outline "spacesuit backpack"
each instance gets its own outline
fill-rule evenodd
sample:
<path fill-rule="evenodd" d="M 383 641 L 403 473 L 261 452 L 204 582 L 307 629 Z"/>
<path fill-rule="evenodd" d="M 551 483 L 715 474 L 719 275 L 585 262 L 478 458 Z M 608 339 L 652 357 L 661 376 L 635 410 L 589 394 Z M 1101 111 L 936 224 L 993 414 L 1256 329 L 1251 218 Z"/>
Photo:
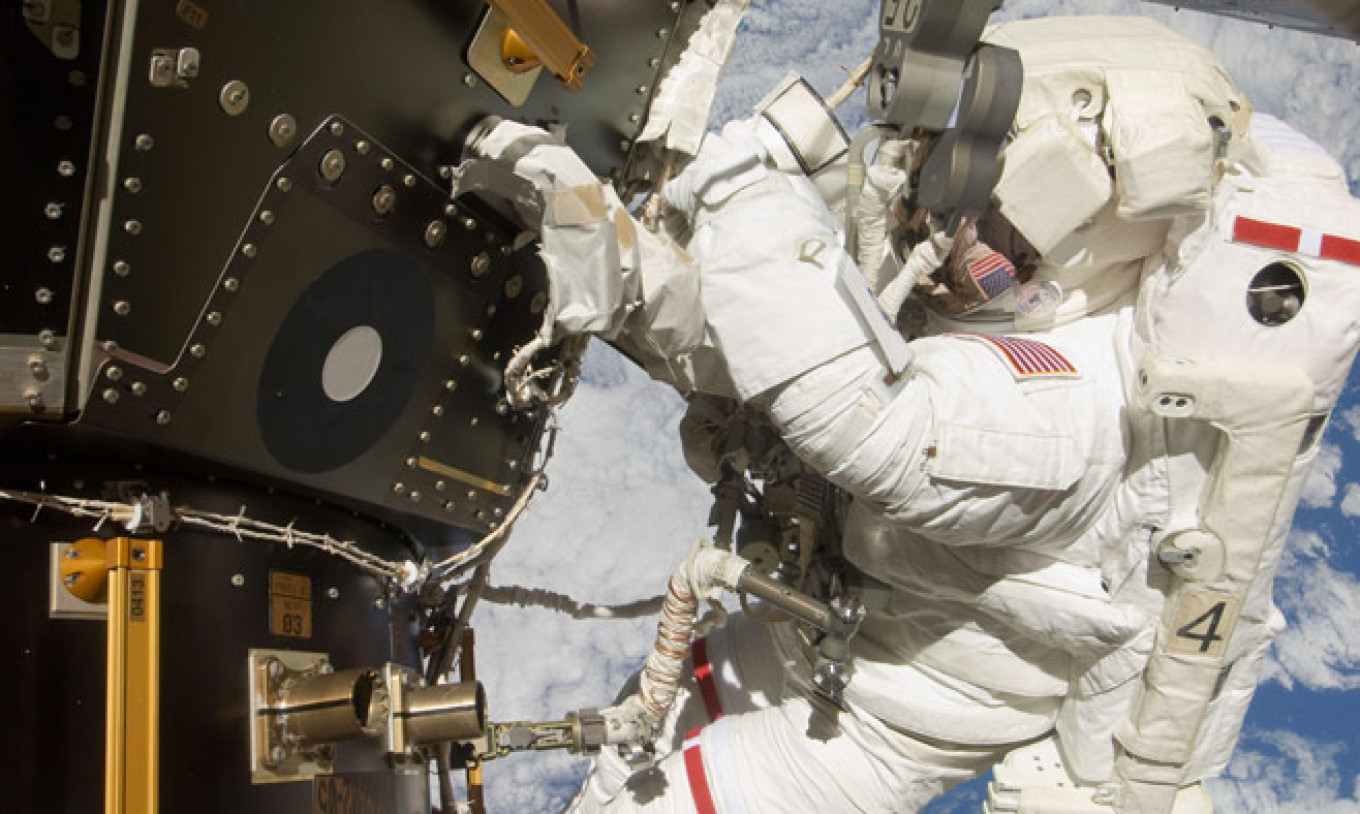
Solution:
<path fill-rule="evenodd" d="M 1146 265 L 1135 315 L 1131 401 L 1161 420 L 1152 424 L 1170 498 L 1169 514 L 1157 524 L 1150 553 L 1173 574 L 1158 623 L 1157 643 L 1129 715 L 1115 733 L 1123 752 L 1117 771 L 1124 779 L 1172 785 L 1219 773 L 1231 755 L 1268 646 L 1284 621 L 1271 602 L 1271 588 L 1289 527 L 1324 426 L 1343 389 L 1360 340 L 1360 203 L 1349 195 L 1342 169 L 1317 146 L 1275 119 L 1259 115 L 1254 118 L 1247 155 L 1220 179 L 1206 213 L 1177 220 L 1163 255 Z"/>

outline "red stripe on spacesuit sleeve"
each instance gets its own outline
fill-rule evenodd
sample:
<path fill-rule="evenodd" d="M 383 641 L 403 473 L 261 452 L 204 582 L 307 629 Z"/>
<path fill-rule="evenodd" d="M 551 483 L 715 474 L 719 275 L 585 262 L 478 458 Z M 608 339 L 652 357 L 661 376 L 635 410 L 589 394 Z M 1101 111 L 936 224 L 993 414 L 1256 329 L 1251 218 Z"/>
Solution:
<path fill-rule="evenodd" d="M 701 729 L 697 728 L 687 733 L 684 745 L 684 761 L 691 792 L 698 814 L 717 814 L 716 809 L 704 766 L 700 740 Z"/>
<path fill-rule="evenodd" d="M 1237 242 L 1287 251 L 1297 251 L 1302 233 L 1298 228 L 1265 222 L 1239 216 L 1235 219 L 1232 239 Z"/>
<path fill-rule="evenodd" d="M 1323 258 L 1360 266 L 1360 241 L 1353 240 L 1324 233 L 1322 237 L 1320 254 Z"/>
<path fill-rule="evenodd" d="M 717 721 L 723 717 L 723 713 L 707 652 L 707 645 L 705 637 L 695 641 L 692 647 L 692 656 L 696 681 L 707 713 L 710 721 Z"/>

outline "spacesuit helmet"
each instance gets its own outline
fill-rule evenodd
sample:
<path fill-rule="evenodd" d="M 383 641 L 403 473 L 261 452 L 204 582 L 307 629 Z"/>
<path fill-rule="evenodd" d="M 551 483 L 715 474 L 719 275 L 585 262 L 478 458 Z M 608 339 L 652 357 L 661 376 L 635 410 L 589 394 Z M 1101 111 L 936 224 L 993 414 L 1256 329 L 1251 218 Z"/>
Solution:
<path fill-rule="evenodd" d="M 1146 17 L 1040 18 L 1002 24 L 987 30 L 983 41 L 1018 52 L 1025 73 L 1019 104 L 1002 152 L 1002 169 L 986 210 L 977 217 L 938 275 L 953 296 L 927 303 L 938 312 L 962 314 L 984 305 L 1025 318 L 1058 321 L 1100 311 L 1129 299 L 1137 288 L 1140 261 L 1161 248 L 1173 217 L 1207 210 L 1218 175 L 1245 154 L 1250 105 L 1209 51 Z M 1002 293 L 999 279 L 979 297 L 976 259 L 992 252 L 1008 260 L 1014 277 Z M 974 239 L 986 249 L 970 248 Z"/>

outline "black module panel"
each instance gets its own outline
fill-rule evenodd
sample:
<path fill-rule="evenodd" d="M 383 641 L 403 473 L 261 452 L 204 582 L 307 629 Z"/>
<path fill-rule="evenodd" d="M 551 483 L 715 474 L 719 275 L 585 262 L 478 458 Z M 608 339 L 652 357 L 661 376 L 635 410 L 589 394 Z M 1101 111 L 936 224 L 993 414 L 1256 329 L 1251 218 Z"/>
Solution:
<path fill-rule="evenodd" d="M 119 149 L 106 268 L 95 269 L 105 284 L 96 337 L 161 364 L 172 364 L 240 233 L 242 215 L 250 211 L 268 178 L 303 138 L 332 116 L 341 116 L 366 131 L 427 178 L 436 178 L 438 166 L 457 162 L 463 136 L 479 118 L 489 114 L 564 125 L 566 139 L 600 175 L 607 175 L 623 166 L 668 39 L 656 32 L 673 30 L 678 8 L 665 0 L 557 0 L 551 4 L 598 56 L 581 93 L 569 93 L 548 75 L 540 76 L 523 107 L 511 106 L 468 67 L 465 55 L 488 6 L 479 0 L 241 0 L 231 3 L 141 3 L 134 25 L 121 133 L 114 134 Z M 188 47 L 198 51 L 197 74 L 181 83 L 157 86 L 147 78 L 155 53 L 177 53 Z M 114 310 L 118 302 L 132 303 L 127 316 Z M 289 116 L 291 139 L 277 130 Z M 125 274 L 110 273 L 120 261 Z"/>
<path fill-rule="evenodd" d="M 336 668 L 378 667 L 389 660 L 418 667 L 416 610 L 410 597 L 393 602 L 380 580 L 333 556 L 311 549 L 174 527 L 158 537 L 164 544 L 161 577 L 160 810 L 285 814 L 313 810 L 314 784 L 307 780 L 257 785 L 250 784 L 247 655 L 251 648 L 325 653 Z M 100 620 L 49 617 L 50 543 L 116 535 L 122 530 L 110 521 L 93 531 L 91 522 L 48 511 L 35 515 L 30 507 L 0 504 L 0 533 L 6 541 L 9 581 L 0 596 L 0 672 L 17 703 L 0 746 L 0 782 L 6 812 L 98 812 L 103 806 L 106 623 Z M 293 519 L 302 527 L 358 542 L 365 550 L 396 562 L 414 555 L 398 530 L 382 527 L 338 508 L 233 485 L 221 480 L 212 483 L 113 470 L 94 464 L 52 463 L 42 480 L 47 487 L 72 495 L 107 498 L 114 482 L 137 479 L 152 493 L 165 489 L 179 502 L 226 514 L 247 506 L 251 516 L 280 523 Z M 392 775 L 375 743 L 341 744 L 335 771 L 380 779 L 373 811 L 414 814 L 428 797 L 427 778 Z M 270 572 L 305 578 L 310 586 L 308 635 L 279 635 L 271 622 Z M 37 489 L 40 481 L 6 464 L 0 480 L 19 488 Z"/>
<path fill-rule="evenodd" d="M 491 528 L 515 500 L 541 429 L 542 413 L 509 411 L 502 402 L 501 372 L 513 348 L 529 340 L 546 304 L 546 276 L 533 244 L 515 249 L 513 231 L 470 201 L 454 201 L 371 136 L 343 119 L 328 119 L 264 185 L 255 207 L 247 212 L 231 259 L 198 309 L 183 350 L 166 369 L 120 347 L 107 350 L 80 425 L 106 429 L 313 490 L 483 531 Z M 132 320 L 141 306 L 131 301 Z"/>
<path fill-rule="evenodd" d="M 0 333 L 9 334 L 65 336 L 70 315 L 87 178 L 106 13 L 102 3 L 13 2 L 0 6 L 0 187 L 5 191 L 0 197 Z"/>

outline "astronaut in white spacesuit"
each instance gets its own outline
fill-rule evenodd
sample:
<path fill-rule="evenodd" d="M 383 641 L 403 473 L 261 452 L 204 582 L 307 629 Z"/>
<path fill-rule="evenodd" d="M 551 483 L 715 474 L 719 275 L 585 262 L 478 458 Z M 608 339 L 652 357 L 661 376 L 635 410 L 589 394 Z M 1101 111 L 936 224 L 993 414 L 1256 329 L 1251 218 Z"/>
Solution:
<path fill-rule="evenodd" d="M 1335 162 L 1286 126 L 1258 116 L 1206 50 L 1147 20 L 1087 18 L 1009 23 L 990 32 L 986 40 L 1018 50 L 1025 65 L 1025 85 L 990 212 L 952 237 L 936 228 L 906 254 L 903 273 L 928 304 L 902 376 L 839 288 L 841 226 L 762 116 L 715 134 L 664 194 L 693 233 L 684 250 L 641 227 L 569 152 L 535 129 L 505 123 L 478 147 L 539 186 L 546 198 L 542 237 L 553 293 L 544 340 L 590 331 L 618 341 L 682 391 L 729 397 L 764 413 L 798 457 L 849 495 L 841 553 L 857 571 L 885 584 L 852 645 L 853 673 L 839 707 L 813 690 L 806 643 L 794 627 L 737 617 L 694 647 L 691 676 L 665 728 L 673 752 L 636 776 L 607 748 L 574 804 L 577 810 L 707 812 L 910 811 L 1010 755 L 1057 755 L 1057 774 L 1036 782 L 1014 758 L 999 770 L 993 811 L 1208 811 L 1199 782 L 1227 765 L 1270 638 L 1283 622 L 1270 601 L 1270 584 L 1321 429 L 1340 392 L 1360 337 L 1360 209 Z"/>

